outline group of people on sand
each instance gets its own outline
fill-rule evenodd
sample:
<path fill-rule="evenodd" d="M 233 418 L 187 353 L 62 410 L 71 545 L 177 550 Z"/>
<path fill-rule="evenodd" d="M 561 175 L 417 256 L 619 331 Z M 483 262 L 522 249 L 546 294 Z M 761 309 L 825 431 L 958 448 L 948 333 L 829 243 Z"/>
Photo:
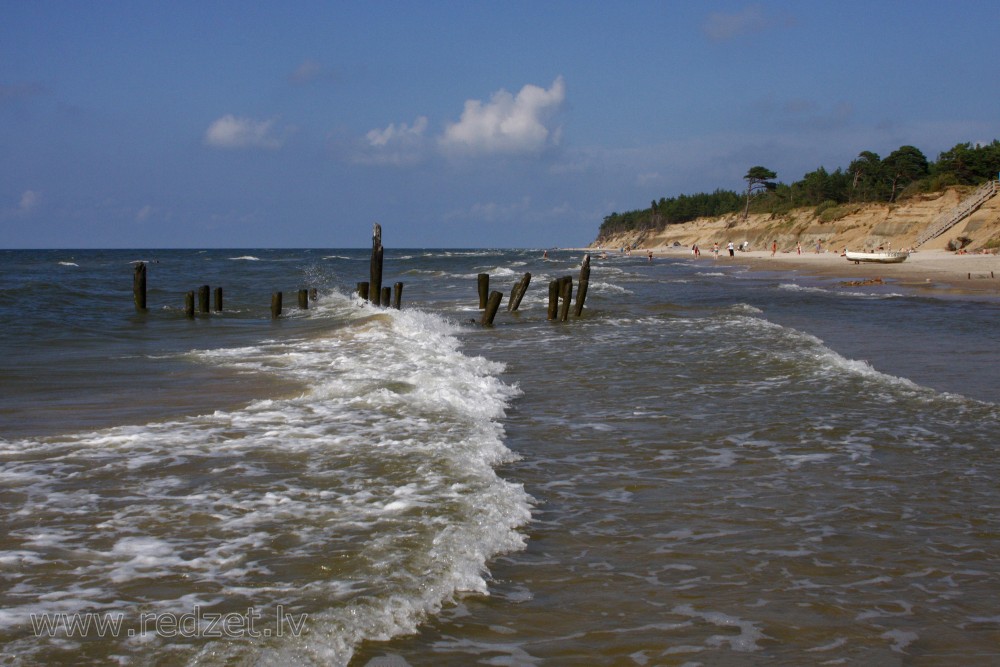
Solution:
<path fill-rule="evenodd" d="M 731 241 L 727 243 L 726 248 L 730 257 L 734 257 L 736 248 L 735 244 Z M 715 259 L 718 259 L 720 250 L 720 244 L 716 241 L 713 245 L 712 252 Z M 692 247 L 692 252 L 696 258 L 701 256 L 701 249 L 696 242 Z M 749 245 L 748 242 L 744 242 L 739 248 L 741 251 L 745 251 Z"/>

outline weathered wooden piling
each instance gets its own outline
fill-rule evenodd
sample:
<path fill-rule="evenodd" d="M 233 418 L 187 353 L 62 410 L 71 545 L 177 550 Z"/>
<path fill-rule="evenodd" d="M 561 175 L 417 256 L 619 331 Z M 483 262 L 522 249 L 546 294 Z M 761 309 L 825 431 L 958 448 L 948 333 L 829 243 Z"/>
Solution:
<path fill-rule="evenodd" d="M 575 307 L 574 312 L 574 317 L 581 317 L 589 285 L 590 267 L 590 253 L 584 255 L 581 267 Z"/>
<path fill-rule="evenodd" d="M 482 326 L 493 326 L 493 322 L 502 300 L 503 296 L 502 292 L 494 291 L 489 295 L 481 322 Z"/>
<path fill-rule="evenodd" d="M 391 303 L 391 293 L 392 289 L 387 286 L 381 288 L 381 294 L 380 305 L 383 307 L 389 307 Z"/>
<path fill-rule="evenodd" d="M 145 262 L 140 262 L 134 266 L 133 287 L 133 292 L 135 307 L 138 312 L 145 312 L 147 309 L 147 301 L 146 296 L 147 290 L 146 286 L 147 278 L 147 266 Z"/>
<path fill-rule="evenodd" d="M 214 310 L 217 312 L 223 312 L 223 287 L 216 287 L 214 291 Z"/>
<path fill-rule="evenodd" d="M 318 299 L 318 289 L 314 287 L 310 288 L 309 295 L 310 300 L 315 301 Z"/>
<path fill-rule="evenodd" d="M 401 282 L 395 282 L 393 290 L 394 290 L 393 297 L 392 307 L 397 310 L 401 309 L 401 300 L 402 292 L 404 284 Z"/>
<path fill-rule="evenodd" d="M 282 291 L 272 293 L 271 304 L 271 315 L 272 319 L 276 319 L 280 317 L 282 310 Z"/>
<path fill-rule="evenodd" d="M 559 311 L 559 320 L 564 322 L 568 320 L 573 287 L 571 276 L 565 276 L 559 280 L 559 284 L 560 297 L 561 301 Z"/>
<path fill-rule="evenodd" d="M 479 300 L 479 309 L 485 309 L 487 303 L 489 292 L 489 282 L 490 278 L 489 274 L 481 273 L 477 277 L 477 281 Z"/>
<path fill-rule="evenodd" d="M 301 289 L 297 291 L 298 307 L 301 309 L 309 309 L 308 289 Z"/>
<path fill-rule="evenodd" d="M 526 292 L 531 280 L 531 272 L 526 272 L 520 280 L 512 289 L 510 298 L 508 302 L 508 311 L 513 312 L 517 310 L 523 297 Z"/>
<path fill-rule="evenodd" d="M 383 248 L 381 240 L 381 225 L 374 222 L 373 231 L 372 249 L 370 267 L 370 286 L 369 291 L 370 301 L 375 305 L 379 305 L 381 296 L 381 290 L 383 263 Z"/>
<path fill-rule="evenodd" d="M 547 314 L 547 319 L 552 320 L 556 319 L 558 311 L 558 304 L 560 281 L 559 279 L 555 279 L 549 282 L 549 298 Z"/>
<path fill-rule="evenodd" d="M 370 287 L 368 282 L 358 282 L 357 284 L 356 291 L 359 297 L 363 301 L 367 301 L 369 297 L 369 293 Z"/>
<path fill-rule="evenodd" d="M 198 305 L 199 313 L 206 314 L 210 312 L 210 287 L 207 285 L 202 285 L 198 291 Z"/>
<path fill-rule="evenodd" d="M 185 315 L 190 319 L 194 319 L 195 305 L 195 291 L 188 291 L 185 296 Z"/>

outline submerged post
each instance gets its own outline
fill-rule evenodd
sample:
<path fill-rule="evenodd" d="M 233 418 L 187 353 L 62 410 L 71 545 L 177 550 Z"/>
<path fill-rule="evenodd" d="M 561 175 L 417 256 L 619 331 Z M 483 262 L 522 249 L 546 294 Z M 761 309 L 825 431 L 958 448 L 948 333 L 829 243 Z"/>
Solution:
<path fill-rule="evenodd" d="M 359 297 L 363 301 L 367 301 L 369 294 L 369 282 L 358 282 L 356 287 L 356 291 Z"/>
<path fill-rule="evenodd" d="M 490 277 L 489 274 L 484 273 L 480 273 L 477 277 L 479 301 L 479 309 L 483 309 L 486 308 L 489 291 L 489 281 Z"/>
<path fill-rule="evenodd" d="M 308 289 L 300 289 L 297 294 L 298 302 L 298 307 L 301 309 L 309 309 Z"/>
<path fill-rule="evenodd" d="M 379 305 L 381 296 L 381 290 L 383 263 L 383 248 L 381 238 L 381 225 L 374 222 L 373 229 L 372 249 L 370 267 L 370 284 L 369 293 L 370 301 L 375 305 Z"/>
<path fill-rule="evenodd" d="M 276 319 L 280 317 L 282 310 L 282 291 L 272 293 L 271 306 L 271 315 L 272 319 Z"/>
<path fill-rule="evenodd" d="M 195 295 L 194 291 L 188 291 L 185 296 L 185 315 L 190 319 L 194 319 L 194 311 Z"/>
<path fill-rule="evenodd" d="M 214 310 L 217 312 L 223 312 L 223 287 L 216 287 L 214 291 Z"/>
<path fill-rule="evenodd" d="M 508 302 L 508 311 L 513 312 L 517 310 L 523 297 L 526 292 L 531 279 L 531 272 L 526 272 L 519 282 L 512 288 L 511 296 Z"/>
<path fill-rule="evenodd" d="M 380 305 L 383 307 L 389 307 L 391 302 L 391 288 L 387 286 L 381 288 L 381 294 Z"/>
<path fill-rule="evenodd" d="M 401 282 L 396 282 L 394 285 L 393 300 L 392 307 L 397 310 L 401 309 L 401 299 L 403 287 L 404 284 Z"/>
<path fill-rule="evenodd" d="M 138 312 L 144 312 L 147 310 L 146 291 L 147 267 L 145 262 L 140 262 L 134 266 L 133 287 L 133 291 L 135 307 Z"/>
<path fill-rule="evenodd" d="M 575 317 L 580 317 L 582 314 L 589 284 L 590 266 L 590 253 L 584 255 L 581 267 L 575 307 L 574 313 Z"/>
<path fill-rule="evenodd" d="M 559 287 L 560 283 L 559 279 L 555 279 L 549 282 L 549 298 L 547 314 L 547 320 L 556 320 L 558 309 Z"/>
<path fill-rule="evenodd" d="M 209 313 L 210 297 L 210 289 L 208 285 L 202 285 L 198 291 L 198 300 L 199 312 L 205 314 Z"/>
<path fill-rule="evenodd" d="M 564 322 L 567 321 L 570 307 L 570 303 L 572 299 L 572 276 L 564 276 L 559 282 L 560 297 L 561 301 L 559 311 L 559 320 Z"/>
<path fill-rule="evenodd" d="M 492 326 L 498 309 L 502 300 L 503 294 L 498 291 L 493 291 L 489 296 L 481 322 L 482 326 Z"/>

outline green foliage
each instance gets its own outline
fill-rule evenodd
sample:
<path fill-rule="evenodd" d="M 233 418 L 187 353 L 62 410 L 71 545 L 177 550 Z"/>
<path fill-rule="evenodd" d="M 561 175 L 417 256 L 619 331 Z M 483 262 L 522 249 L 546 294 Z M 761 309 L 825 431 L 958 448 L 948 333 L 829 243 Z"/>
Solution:
<path fill-rule="evenodd" d="M 750 168 L 744 177 L 748 187 L 742 194 L 725 190 L 653 200 L 649 209 L 615 213 L 605 217 L 599 232 L 599 239 L 630 231 L 660 230 L 671 224 L 678 224 L 702 217 L 718 217 L 743 210 L 744 217 L 750 213 L 768 213 L 774 216 L 784 215 L 799 207 L 814 206 L 816 215 L 824 222 L 835 220 L 853 211 L 850 205 L 868 202 L 892 202 L 918 193 L 939 191 L 951 185 L 976 185 L 1000 175 L 1000 139 L 987 144 L 960 144 L 940 154 L 938 161 L 931 164 L 920 150 L 912 146 L 902 146 L 883 159 L 876 153 L 864 150 L 843 170 L 839 168 L 831 173 L 821 166 L 790 185 L 775 182 L 776 172 L 759 165 Z"/>

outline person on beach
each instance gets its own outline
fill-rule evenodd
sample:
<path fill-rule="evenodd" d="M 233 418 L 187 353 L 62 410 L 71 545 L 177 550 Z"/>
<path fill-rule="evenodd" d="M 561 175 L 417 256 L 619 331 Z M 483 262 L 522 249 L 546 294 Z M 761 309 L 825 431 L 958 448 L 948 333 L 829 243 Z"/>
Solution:
<path fill-rule="evenodd" d="M 802 254 L 801 242 L 797 242 L 797 254 L 800 255 Z"/>
<path fill-rule="evenodd" d="M 653 258 L 653 253 L 651 249 L 648 249 L 647 252 L 648 262 L 651 263 Z"/>
<path fill-rule="evenodd" d="M 777 248 L 777 244 L 775 239 L 772 244 L 772 257 L 775 256 Z"/>
<path fill-rule="evenodd" d="M 734 257 L 734 249 L 735 251 L 734 243 L 730 241 L 727 246 L 728 251 L 730 257 Z"/>
<path fill-rule="evenodd" d="M 716 259 L 718 259 L 719 251 L 719 246 L 718 242 L 715 242 L 713 248 L 713 252 L 715 260 Z"/>

